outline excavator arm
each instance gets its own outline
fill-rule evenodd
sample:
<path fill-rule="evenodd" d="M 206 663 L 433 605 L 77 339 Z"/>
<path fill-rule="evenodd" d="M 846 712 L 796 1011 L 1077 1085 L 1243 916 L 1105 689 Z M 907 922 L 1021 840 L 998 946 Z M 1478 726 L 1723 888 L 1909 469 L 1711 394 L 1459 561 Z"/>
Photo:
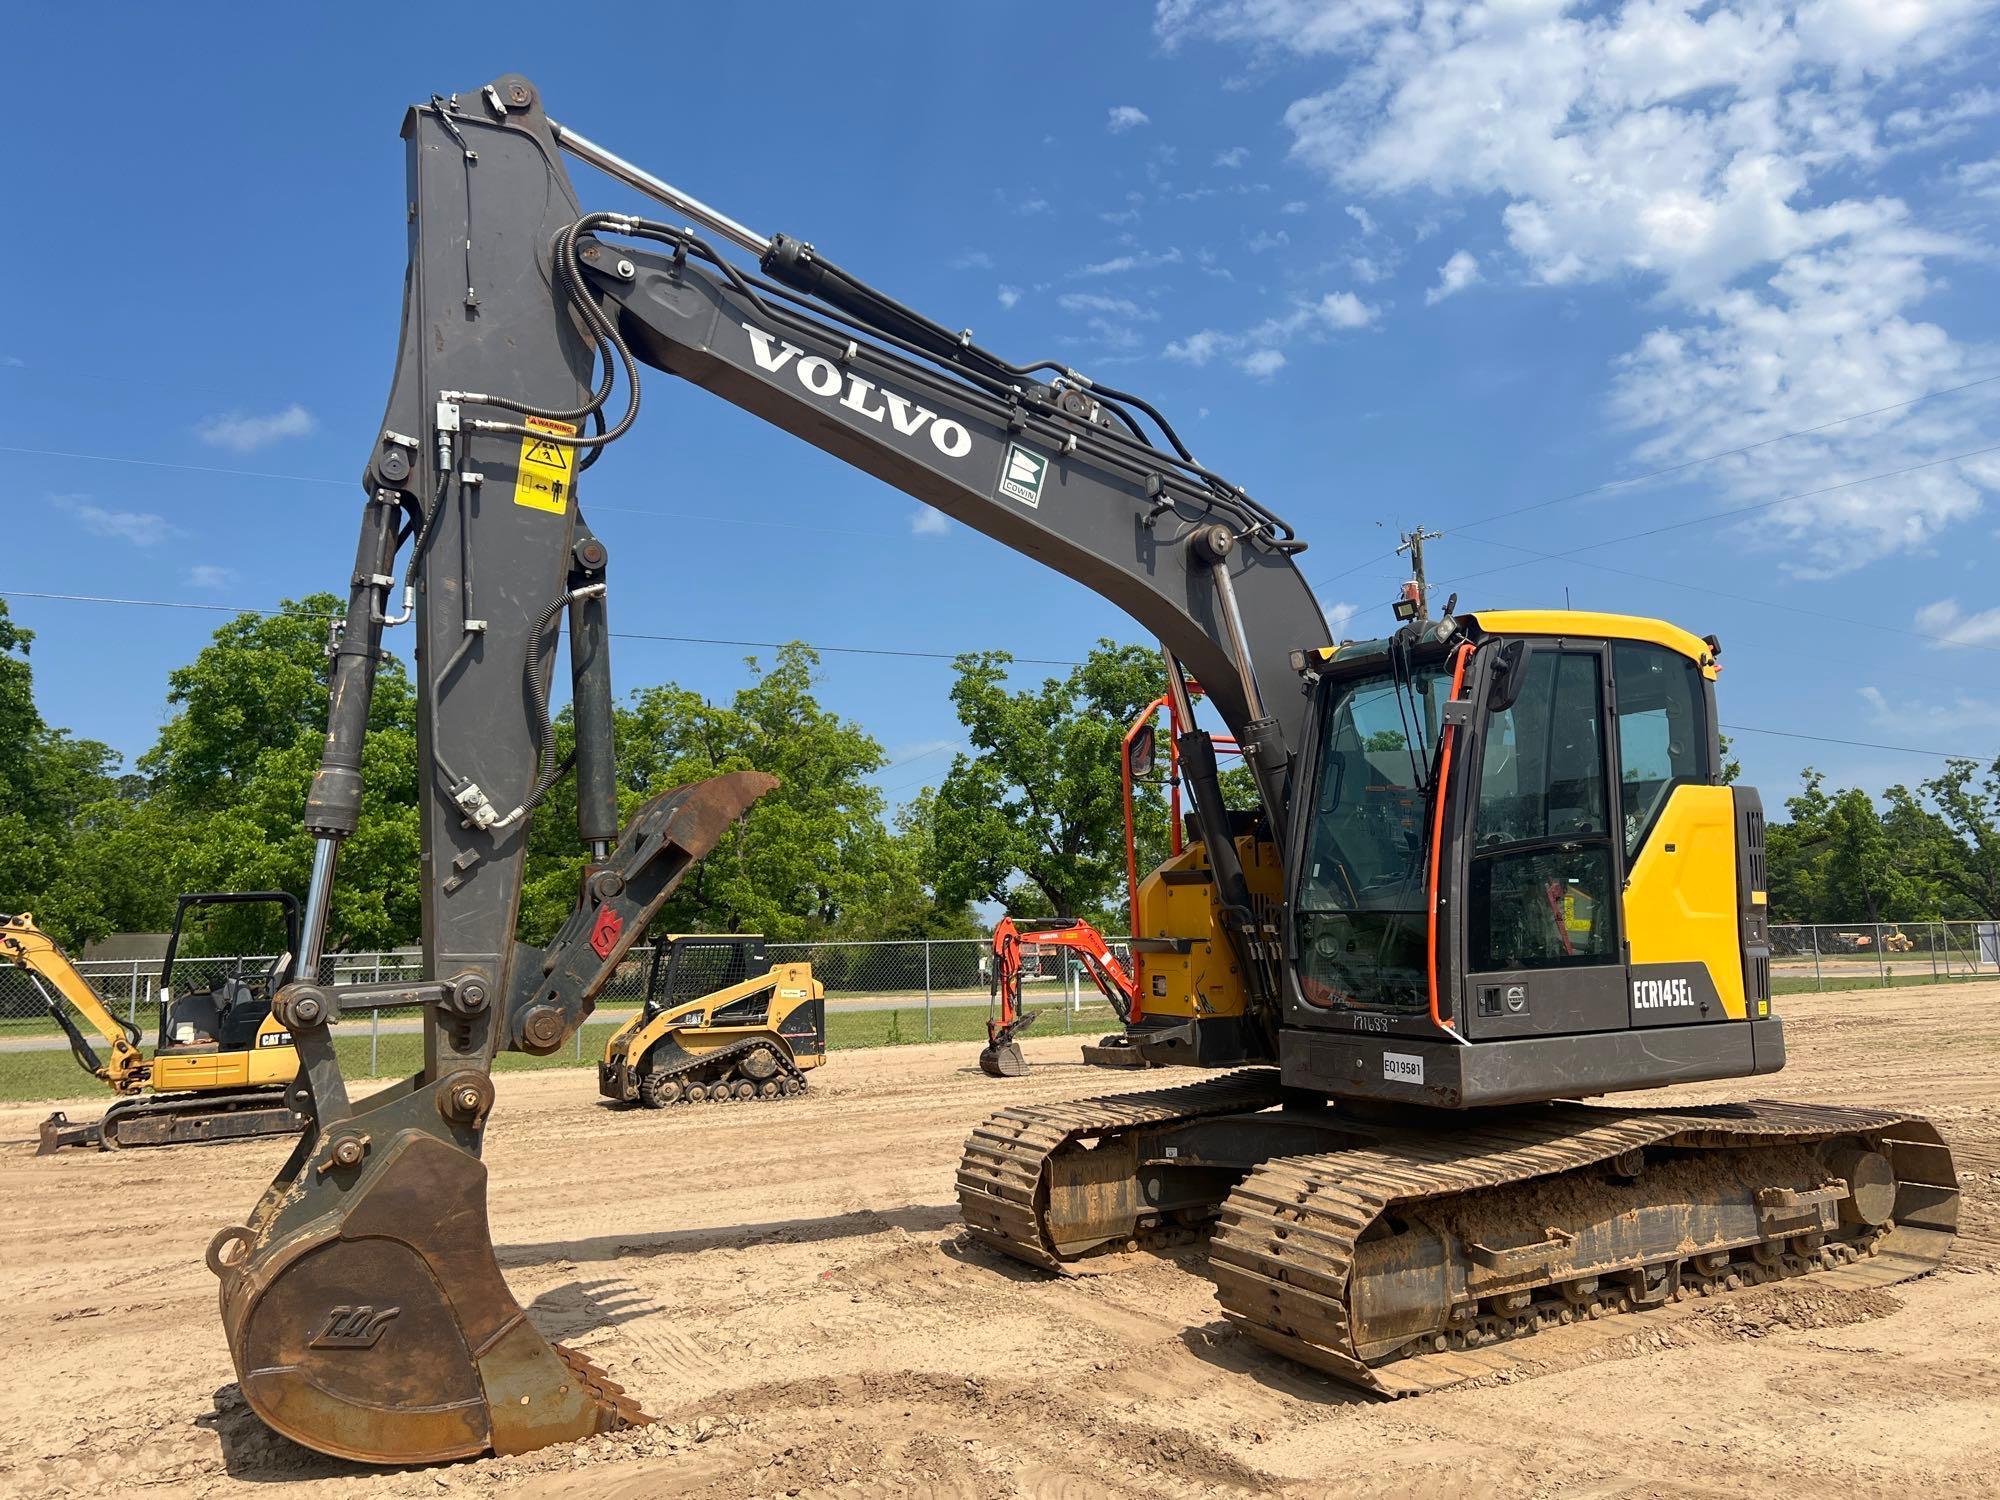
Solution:
<path fill-rule="evenodd" d="M 245 1395 L 268 1424 L 313 1448 L 352 1458 L 404 1463 L 527 1450 L 633 1421 L 637 1413 L 588 1362 L 541 1339 L 504 1285 L 488 1239 L 480 1145 L 493 1102 L 492 1061 L 499 1051 L 553 1052 L 576 1030 L 630 945 L 688 870 L 773 782 L 742 772 L 663 794 L 618 829 L 608 648 L 609 556 L 579 511 L 580 477 L 638 418 L 646 366 L 679 376 L 1096 590 L 1163 644 L 1194 819 L 1212 846 L 1218 903 L 1269 1028 L 1276 1029 L 1275 944 L 1257 928 L 1206 735 L 1194 727 L 1187 678 L 1197 677 L 1254 770 L 1269 828 L 1280 829 L 1309 708 L 1289 656 L 1327 644 L 1326 621 L 1293 562 L 1302 545 L 1283 520 L 1198 463 L 1153 406 L 1051 361 L 1014 365 L 869 287 L 793 237 L 759 235 L 548 119 L 533 84 L 513 74 L 463 96 L 435 97 L 406 116 L 410 252 L 398 359 L 385 419 L 364 463 L 362 520 L 345 615 L 334 634 L 329 732 L 304 819 L 316 842 L 298 972 L 316 976 L 342 842 L 357 826 L 370 693 L 388 631 L 410 627 L 418 690 L 424 979 L 384 986 L 286 985 L 273 1004 L 302 1061 L 292 1101 L 313 1123 L 250 1217 L 211 1242 L 226 1331 Z M 577 907 L 546 948 L 514 941 L 528 824 L 559 774 L 549 710 L 557 634 L 568 617 L 579 838 L 590 854 Z M 360 1103 L 349 1099 L 332 1040 L 341 1011 L 377 1002 L 424 1006 L 425 1064 L 415 1076 Z M 672 221 L 583 211 L 562 163 L 566 151 L 670 206 Z M 725 566 L 722 541 L 692 538 L 685 566 Z"/>
<path fill-rule="evenodd" d="M 0 918 L 0 962 L 10 963 L 26 972 L 65 1035 L 79 1065 L 120 1094 L 135 1094 L 145 1087 L 151 1066 L 139 1048 L 140 1029 L 112 1013 L 55 941 L 39 928 L 29 913 Z M 65 1008 L 65 1004 L 81 1016 L 107 1047 L 110 1060 L 102 1060 Z"/>

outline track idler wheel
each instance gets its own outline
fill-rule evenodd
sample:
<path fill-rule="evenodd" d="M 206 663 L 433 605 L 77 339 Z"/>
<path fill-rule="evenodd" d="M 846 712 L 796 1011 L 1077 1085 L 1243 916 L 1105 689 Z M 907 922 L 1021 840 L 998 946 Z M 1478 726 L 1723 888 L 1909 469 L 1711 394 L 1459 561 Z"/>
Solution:
<path fill-rule="evenodd" d="M 474 1153 L 430 1130 L 404 1127 L 387 1140 L 336 1134 L 331 1141 L 309 1137 L 258 1209 L 257 1228 L 225 1228 L 211 1243 L 207 1261 L 221 1279 L 222 1319 L 244 1396 L 269 1427 L 319 1452 L 371 1463 L 425 1464 L 490 1453 L 521 1453 L 648 1420 L 596 1367 L 545 1340 L 527 1319 L 498 1270 L 487 1226 L 486 1169 Z M 302 1205 L 313 1211 L 302 1221 L 287 1209 Z M 398 1103 L 420 1103 L 428 1089 Z"/>

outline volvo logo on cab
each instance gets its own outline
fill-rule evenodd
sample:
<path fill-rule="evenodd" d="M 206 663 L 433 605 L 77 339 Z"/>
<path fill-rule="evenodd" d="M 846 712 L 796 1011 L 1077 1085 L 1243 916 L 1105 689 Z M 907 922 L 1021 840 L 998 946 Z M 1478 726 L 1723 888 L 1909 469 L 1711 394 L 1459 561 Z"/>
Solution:
<path fill-rule="evenodd" d="M 961 423 L 945 418 L 850 371 L 844 373 L 833 361 L 814 355 L 747 322 L 740 324 L 750 339 L 756 364 L 764 371 L 776 373 L 790 367 L 805 390 L 823 398 L 839 397 L 838 405 L 879 423 L 887 422 L 905 437 L 927 431 L 930 442 L 945 458 L 963 458 L 972 447 L 971 435 Z"/>

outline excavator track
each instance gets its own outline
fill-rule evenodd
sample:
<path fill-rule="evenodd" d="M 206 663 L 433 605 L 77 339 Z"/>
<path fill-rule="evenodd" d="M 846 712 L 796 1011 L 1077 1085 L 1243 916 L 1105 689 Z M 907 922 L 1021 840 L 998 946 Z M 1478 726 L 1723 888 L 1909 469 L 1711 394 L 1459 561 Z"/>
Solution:
<path fill-rule="evenodd" d="M 1280 1094 L 1276 1071 L 1247 1070 L 1186 1086 L 1059 1104 L 1010 1108 L 988 1118 L 968 1139 L 955 1182 L 966 1227 L 977 1239 L 1016 1259 L 1054 1271 L 1066 1271 L 1064 1261 L 1111 1240 L 1128 1237 L 1131 1228 L 1114 1208 L 1108 1213 L 1098 1190 L 1107 1180 L 1092 1171 L 1095 1161 L 1074 1176 L 1064 1168 L 1090 1160 L 1090 1152 L 1064 1154 L 1067 1147 L 1094 1140 L 1104 1145 L 1139 1127 L 1172 1125 L 1208 1117 L 1258 1111 L 1275 1104 Z"/>
<path fill-rule="evenodd" d="M 72 1122 L 59 1110 L 42 1123 L 37 1155 L 51 1155 L 64 1146 L 94 1146 L 106 1150 L 169 1145 L 217 1143 L 279 1135 L 297 1135 L 307 1122 L 287 1101 L 287 1085 L 222 1094 L 189 1092 L 138 1096 L 118 1100 L 96 1121 Z"/>
<path fill-rule="evenodd" d="M 1252 1171 L 1224 1202 L 1210 1245 L 1210 1268 L 1226 1318 L 1260 1345 L 1385 1396 L 1416 1394 L 1491 1376 L 1512 1364 L 1504 1345 L 1545 1328 L 1808 1273 L 1839 1285 L 1881 1285 L 1919 1275 L 1941 1263 L 1955 1231 L 1959 1192 L 1949 1153 L 1929 1123 L 1899 1113 L 1769 1102 L 1698 1109 L 1637 1111 L 1561 1104 L 1440 1131 L 1382 1130 L 1370 1147 L 1274 1160 Z M 1856 1180 L 1831 1184 L 1829 1157 Z"/>
<path fill-rule="evenodd" d="M 765 1102 L 802 1096 L 810 1087 L 805 1073 L 783 1051 L 761 1038 L 753 1038 L 698 1056 L 688 1056 L 669 1066 L 644 1073 L 639 1085 L 640 1101 L 651 1109 L 708 1103 Z M 776 1068 L 767 1078 L 736 1077 L 739 1063 L 758 1051 L 769 1053 Z"/>

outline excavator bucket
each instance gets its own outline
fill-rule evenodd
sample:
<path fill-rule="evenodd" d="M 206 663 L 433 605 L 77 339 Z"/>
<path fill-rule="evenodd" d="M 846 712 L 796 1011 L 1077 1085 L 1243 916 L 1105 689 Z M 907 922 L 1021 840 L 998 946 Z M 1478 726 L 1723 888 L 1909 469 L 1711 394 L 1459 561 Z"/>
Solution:
<path fill-rule="evenodd" d="M 343 1090 L 315 1072 L 313 1041 L 299 1038 L 320 1113 L 245 1225 L 223 1229 L 208 1247 L 208 1265 L 220 1279 L 223 1323 L 243 1394 L 269 1427 L 319 1452 L 376 1464 L 426 1464 L 485 1454 L 514 1454 L 647 1422 L 646 1414 L 588 1359 L 543 1337 L 511 1293 L 499 1269 L 487 1222 L 487 1170 L 477 1154 L 493 1088 L 484 1068 L 419 1073 L 330 1118 L 325 1100 Z M 621 871 L 622 922 L 573 918 L 542 958 L 541 993 L 556 975 L 585 972 L 576 1019 L 689 867 L 775 781 L 755 773 L 734 773 L 670 793 L 636 814 L 619 851 L 650 846 Z M 617 944 L 602 940 L 608 925 L 624 934 Z"/>
<path fill-rule="evenodd" d="M 1024 1076 L 1028 1071 L 1028 1065 L 1016 1039 L 1018 1033 L 1032 1026 L 1038 1012 L 1024 1012 L 1003 1027 L 989 1022 L 989 1042 L 979 1055 L 978 1064 L 982 1072 L 991 1077 L 1004 1078 Z"/>

